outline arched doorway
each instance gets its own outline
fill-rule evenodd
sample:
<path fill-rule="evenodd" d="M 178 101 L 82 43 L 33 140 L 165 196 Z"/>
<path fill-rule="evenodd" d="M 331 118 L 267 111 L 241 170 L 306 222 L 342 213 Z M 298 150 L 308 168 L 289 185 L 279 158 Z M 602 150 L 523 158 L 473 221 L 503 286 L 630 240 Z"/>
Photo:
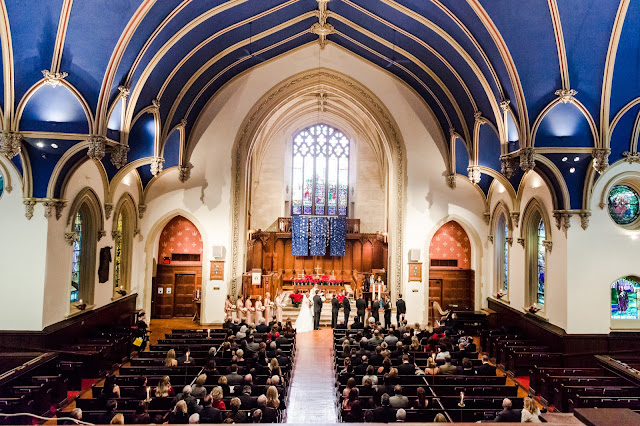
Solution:
<path fill-rule="evenodd" d="M 438 302 L 443 309 L 468 310 L 473 310 L 475 305 L 475 285 L 474 281 L 475 274 L 471 267 L 471 243 L 468 235 L 459 223 L 452 220 L 441 226 L 432 238 L 429 249 L 429 304 L 431 318 L 439 318 L 433 311 L 433 303 Z"/>
<path fill-rule="evenodd" d="M 201 293 L 203 244 L 201 234 L 195 225 L 183 216 L 176 216 L 166 224 L 160 235 L 158 249 L 158 261 L 156 274 L 152 281 L 152 318 L 190 317 L 195 315 L 194 296 Z"/>

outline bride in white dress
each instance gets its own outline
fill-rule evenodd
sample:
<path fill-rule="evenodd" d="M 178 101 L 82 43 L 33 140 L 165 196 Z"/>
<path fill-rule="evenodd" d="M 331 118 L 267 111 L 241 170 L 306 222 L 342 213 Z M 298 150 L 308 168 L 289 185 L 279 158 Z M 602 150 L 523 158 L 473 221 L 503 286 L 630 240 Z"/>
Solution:
<path fill-rule="evenodd" d="M 297 333 L 313 331 L 314 327 L 314 323 L 311 304 L 312 303 L 305 292 L 302 300 L 298 317 L 294 325 Z"/>

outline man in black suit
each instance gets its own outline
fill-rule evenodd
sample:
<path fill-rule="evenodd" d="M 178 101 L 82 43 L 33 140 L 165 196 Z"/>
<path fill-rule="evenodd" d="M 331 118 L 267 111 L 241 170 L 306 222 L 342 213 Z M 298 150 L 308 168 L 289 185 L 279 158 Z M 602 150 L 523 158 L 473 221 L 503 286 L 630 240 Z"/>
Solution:
<path fill-rule="evenodd" d="M 487 355 L 483 355 L 482 358 L 482 365 L 477 368 L 476 370 L 476 374 L 480 376 L 496 376 L 496 367 L 489 364 L 489 358 Z"/>
<path fill-rule="evenodd" d="M 396 410 L 390 406 L 389 398 L 390 398 L 388 393 L 384 393 L 381 397 L 381 406 L 373 410 L 374 422 L 379 423 L 390 423 L 395 422 L 396 418 Z"/>
<path fill-rule="evenodd" d="M 401 321 L 403 321 L 405 317 L 406 313 L 406 306 L 405 302 L 402 298 L 402 294 L 398 294 L 398 299 L 396 303 L 396 318 L 398 327 L 402 326 L 401 325 Z"/>
<path fill-rule="evenodd" d="M 380 301 L 378 300 L 373 300 L 371 306 L 371 315 L 374 319 L 376 323 L 379 323 L 379 317 Z"/>
<path fill-rule="evenodd" d="M 364 324 L 364 318 L 366 307 L 366 302 L 362 296 L 362 295 L 357 299 L 356 300 L 356 322 Z"/>
<path fill-rule="evenodd" d="M 385 328 L 387 328 L 388 329 L 391 325 L 391 321 L 392 305 L 388 297 L 385 296 L 381 301 L 381 306 L 384 310 L 384 314 Z"/>
<path fill-rule="evenodd" d="M 350 302 L 349 295 L 345 294 L 343 301 L 344 320 L 345 326 L 348 326 L 349 319 L 351 307 Z"/>
<path fill-rule="evenodd" d="M 405 355 L 402 355 L 402 364 L 401 364 L 397 367 L 398 373 L 398 374 L 403 376 L 414 375 L 416 370 L 415 364 L 410 363 L 409 361 L 409 357 L 407 354 L 403 354 Z"/>
<path fill-rule="evenodd" d="M 332 315 L 331 326 L 332 328 L 336 328 L 338 315 L 340 307 L 340 303 L 337 298 L 337 294 L 334 294 L 332 299 L 331 301 Z"/>
<path fill-rule="evenodd" d="M 257 408 L 257 399 L 251 396 L 252 391 L 252 387 L 248 385 L 243 386 L 242 394 L 238 397 L 241 402 L 241 410 L 249 410 Z"/>
<path fill-rule="evenodd" d="M 316 294 L 313 298 L 314 310 L 314 330 L 319 330 L 319 326 L 322 307 L 323 302 L 321 297 L 320 294 Z"/>
<path fill-rule="evenodd" d="M 505 398 L 502 405 L 504 409 L 498 413 L 494 421 L 496 422 L 517 423 L 521 422 L 521 410 L 517 410 L 512 408 L 512 402 L 509 398 Z"/>
<path fill-rule="evenodd" d="M 212 399 L 211 395 L 205 395 L 203 402 L 204 407 L 200 411 L 200 420 L 203 424 L 222 423 L 222 418 L 221 412 L 219 409 L 212 407 Z"/>

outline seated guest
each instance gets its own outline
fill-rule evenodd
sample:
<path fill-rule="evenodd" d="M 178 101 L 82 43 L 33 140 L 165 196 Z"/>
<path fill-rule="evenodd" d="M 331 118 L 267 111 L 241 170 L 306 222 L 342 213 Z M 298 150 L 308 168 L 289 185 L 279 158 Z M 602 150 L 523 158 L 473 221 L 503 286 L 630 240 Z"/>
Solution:
<path fill-rule="evenodd" d="M 270 386 L 267 390 L 266 395 L 267 400 L 266 402 L 266 406 L 272 408 L 277 409 L 281 408 L 281 402 L 279 398 L 279 394 L 278 391 L 275 386 Z"/>
<path fill-rule="evenodd" d="M 436 363 L 434 359 L 430 356 L 427 360 L 426 364 L 425 373 L 427 375 L 434 375 L 439 374 L 439 368 Z"/>
<path fill-rule="evenodd" d="M 450 353 L 447 347 L 443 345 L 440 345 L 438 348 L 438 352 L 436 355 L 436 361 L 441 359 L 443 360 L 448 356 L 450 356 Z"/>
<path fill-rule="evenodd" d="M 379 330 L 376 329 L 373 333 L 373 338 L 372 336 L 370 340 L 369 338 L 369 345 L 370 347 L 374 347 L 378 345 L 381 345 L 384 340 L 383 339 Z"/>
<path fill-rule="evenodd" d="M 75 408 L 69 413 L 68 417 L 80 421 L 82 420 L 82 410 L 79 408 Z M 79 424 L 72 420 L 65 420 L 61 423 L 64 425 L 74 425 Z"/>
<path fill-rule="evenodd" d="M 375 369 L 373 365 L 369 365 L 367 368 L 366 373 L 363 377 L 362 382 L 363 385 L 368 378 L 371 381 L 373 385 L 377 385 L 378 383 L 378 377 L 375 373 Z"/>
<path fill-rule="evenodd" d="M 236 334 L 236 339 L 244 339 L 246 338 L 246 334 L 248 329 L 246 325 L 242 325 L 240 328 L 240 329 Z"/>
<path fill-rule="evenodd" d="M 357 401 L 358 401 L 358 396 L 359 396 L 357 388 L 353 388 L 349 390 L 348 397 L 347 397 L 343 399 L 342 404 L 342 409 L 347 410 L 351 409 L 352 405 Z"/>
<path fill-rule="evenodd" d="M 371 397 L 374 395 L 375 391 L 371 379 L 367 377 L 366 379 L 365 377 L 362 387 L 358 388 L 358 389 L 360 396 L 365 397 Z"/>
<path fill-rule="evenodd" d="M 170 367 L 177 366 L 178 362 L 176 358 L 175 350 L 174 349 L 170 349 L 167 353 L 164 363 L 165 368 L 166 367 Z"/>
<path fill-rule="evenodd" d="M 473 353 L 477 352 L 477 348 L 475 342 L 474 344 L 473 337 L 471 336 L 467 336 L 467 344 L 466 349 L 468 353 Z"/>
<path fill-rule="evenodd" d="M 470 359 L 466 357 L 462 359 L 462 374 L 465 375 L 476 375 L 473 365 Z"/>
<path fill-rule="evenodd" d="M 175 392 L 171 385 L 169 376 L 164 376 L 160 381 L 155 391 L 155 397 L 171 397 L 175 396 Z"/>
<path fill-rule="evenodd" d="M 390 406 L 390 398 L 388 394 L 384 393 L 381 397 L 381 406 L 374 409 L 373 412 L 373 421 L 379 423 L 386 423 L 395 422 L 396 418 L 396 410 Z"/>
<path fill-rule="evenodd" d="M 105 378 L 104 385 L 100 397 L 105 400 L 119 398 L 121 397 L 120 390 L 119 386 L 115 382 L 115 375 L 111 374 Z"/>
<path fill-rule="evenodd" d="M 414 409 L 423 409 L 428 407 L 428 403 L 429 403 L 428 399 L 426 397 L 426 392 L 424 388 L 422 387 L 418 387 L 417 390 L 417 397 L 414 401 L 412 405 L 413 410 Z"/>
<path fill-rule="evenodd" d="M 342 393 L 343 397 L 347 398 L 349 394 L 352 389 L 356 389 L 356 393 L 357 391 L 357 386 L 356 381 L 354 377 L 350 377 L 347 381 L 346 386 Z"/>
<path fill-rule="evenodd" d="M 272 358 L 270 362 L 268 367 L 269 371 L 269 375 L 271 376 L 275 375 L 282 376 L 282 371 L 276 358 Z"/>
<path fill-rule="evenodd" d="M 243 379 L 242 375 L 238 374 L 238 365 L 236 364 L 232 364 L 230 368 L 230 373 L 226 375 L 227 383 L 229 386 L 233 386 L 242 384 Z"/>
<path fill-rule="evenodd" d="M 146 393 L 148 380 L 146 376 L 141 376 L 143 377 L 140 377 L 138 386 L 133 395 L 136 399 L 143 400 L 147 399 L 146 398 Z"/>
<path fill-rule="evenodd" d="M 203 400 L 203 407 L 200 412 L 200 419 L 203 424 L 216 423 L 222 423 L 222 417 L 221 410 L 216 408 L 212 407 L 212 399 L 211 395 L 206 395 Z"/>
<path fill-rule="evenodd" d="M 200 416 L 198 413 L 194 413 L 189 417 L 188 424 L 199 424 L 200 422 Z"/>
<path fill-rule="evenodd" d="M 241 402 L 239 398 L 235 397 L 230 400 L 229 405 L 229 411 L 227 414 L 227 419 L 233 419 L 233 423 L 246 423 L 246 413 L 240 412 L 241 406 Z"/>
<path fill-rule="evenodd" d="M 390 370 L 392 365 L 391 360 L 389 357 L 385 357 L 383 361 L 382 366 L 378 368 L 377 373 L 378 374 L 385 374 L 389 373 Z"/>
<path fill-rule="evenodd" d="M 452 357 L 452 358 L 456 359 L 461 360 L 464 358 L 468 358 L 469 356 L 465 343 L 459 343 L 458 348 L 458 350 L 453 352 Z"/>
<path fill-rule="evenodd" d="M 227 397 L 231 395 L 231 390 L 229 384 L 228 386 L 227 377 L 225 376 L 220 376 L 218 380 L 218 386 L 222 389 L 223 393 L 223 396 Z"/>
<path fill-rule="evenodd" d="M 482 376 L 495 376 L 496 374 L 496 367 L 490 364 L 489 362 L 489 358 L 487 355 L 483 355 L 482 358 L 482 365 L 477 368 L 476 373 L 477 375 Z"/>
<path fill-rule="evenodd" d="M 213 389 L 210 395 L 211 395 L 212 401 L 212 407 L 216 408 L 220 410 L 224 410 L 227 408 L 223 400 L 222 402 L 223 396 L 222 387 L 218 386 L 214 388 Z"/>
<path fill-rule="evenodd" d="M 439 374 L 444 375 L 452 375 L 456 374 L 457 370 L 456 366 L 452 365 L 451 361 L 451 357 L 448 355 L 444 357 L 445 363 L 445 364 L 439 367 Z"/>
<path fill-rule="evenodd" d="M 406 418 L 406 411 L 402 408 L 400 408 L 396 413 L 396 422 L 405 422 Z"/>
<path fill-rule="evenodd" d="M 266 357 L 270 359 L 276 357 L 277 345 L 274 340 L 269 343 L 268 349 L 266 352 Z"/>
<path fill-rule="evenodd" d="M 535 402 L 532 398 L 526 397 L 524 400 L 524 407 L 521 412 L 521 422 L 524 423 L 528 422 L 535 423 L 542 423 L 539 417 L 540 411 Z"/>
<path fill-rule="evenodd" d="M 140 401 L 137 406 L 134 415 L 134 419 L 133 424 L 150 424 L 150 417 L 148 413 L 147 407 L 147 403 L 143 401 Z"/>
<path fill-rule="evenodd" d="M 123 425 L 125 424 L 123 414 L 119 413 L 120 414 L 117 414 L 111 419 L 110 424 Z"/>
<path fill-rule="evenodd" d="M 396 385 L 394 388 L 394 396 L 390 397 L 389 400 L 390 406 L 397 409 L 400 408 L 408 408 L 409 404 L 408 398 L 402 394 L 403 391 L 401 385 Z"/>
<path fill-rule="evenodd" d="M 420 346 L 418 338 L 416 336 L 412 336 L 411 339 L 411 343 L 409 347 L 409 351 L 417 352 L 421 350 L 421 346 Z"/>
<path fill-rule="evenodd" d="M 238 397 L 241 402 L 241 408 L 244 410 L 249 410 L 257 408 L 257 402 L 256 398 L 251 396 L 252 391 L 252 387 L 249 385 L 245 385 L 242 389 L 242 394 Z"/>
<path fill-rule="evenodd" d="M 183 399 L 177 402 L 174 408 L 169 414 L 168 421 L 169 419 L 169 424 L 188 424 L 189 416 L 188 411 L 187 404 Z"/>
<path fill-rule="evenodd" d="M 106 402 L 106 412 L 102 415 L 100 417 L 100 421 L 97 423 L 102 424 L 110 424 L 113 418 L 116 414 L 117 406 L 117 401 L 113 399 L 111 399 Z"/>
<path fill-rule="evenodd" d="M 203 372 L 209 376 L 216 377 L 218 377 L 220 374 L 217 368 L 216 361 L 215 359 L 209 359 L 206 364 L 204 368 Z"/>
<path fill-rule="evenodd" d="M 440 423 L 438 422 L 446 423 L 448 422 L 446 418 L 442 413 L 438 413 L 435 417 L 433 421 L 435 423 Z"/>
<path fill-rule="evenodd" d="M 258 325 L 256 327 L 256 332 L 261 333 L 267 333 L 271 330 L 270 329 L 269 325 L 266 324 L 266 320 L 264 318 L 260 318 L 259 321 Z"/>
<path fill-rule="evenodd" d="M 416 369 L 416 368 L 415 364 L 409 362 L 409 357 L 407 354 L 403 354 L 405 355 L 402 355 L 402 364 L 397 367 L 398 373 L 400 375 L 415 375 Z"/>
<path fill-rule="evenodd" d="M 343 418 L 344 422 L 353 423 L 360 423 L 364 421 L 364 415 L 361 402 L 357 400 L 351 404 L 348 412 L 346 412 Z"/>
<path fill-rule="evenodd" d="M 173 401 L 174 404 L 181 400 L 186 402 L 188 409 L 190 415 L 200 409 L 197 403 L 196 398 L 192 396 L 192 387 L 189 385 L 185 385 L 181 393 L 177 394 Z"/>
<path fill-rule="evenodd" d="M 289 358 L 284 355 L 282 349 L 277 349 L 276 352 L 276 359 L 277 359 L 280 366 L 285 367 L 289 366 L 290 362 Z M 264 415 L 264 410 L 263 412 L 263 417 Z"/>
<path fill-rule="evenodd" d="M 202 374 L 197 377 L 195 384 L 192 388 L 192 392 L 191 395 L 195 398 L 200 399 L 204 398 L 207 393 L 205 386 L 204 386 L 207 380 L 207 376 L 206 374 Z"/>
<path fill-rule="evenodd" d="M 247 349 L 251 352 L 257 352 L 259 348 L 259 343 L 255 342 L 254 337 L 253 335 L 249 335 L 247 338 Z"/>
<path fill-rule="evenodd" d="M 512 402 L 509 398 L 505 398 L 502 404 L 503 410 L 498 413 L 494 421 L 496 422 L 517 423 L 521 421 L 521 410 L 516 410 L 512 408 Z"/>
<path fill-rule="evenodd" d="M 231 344 L 229 341 L 225 341 L 222 346 L 220 355 L 222 359 L 230 359 L 233 355 L 232 349 L 231 348 Z"/>
<path fill-rule="evenodd" d="M 258 408 L 262 411 L 262 415 L 263 423 L 274 423 L 277 419 L 277 409 L 272 407 L 267 407 L 267 397 L 263 394 L 258 397 L 257 402 Z"/>
<path fill-rule="evenodd" d="M 371 365 L 378 366 L 382 365 L 384 358 L 382 355 L 382 347 L 380 346 L 376 346 L 374 352 L 370 357 L 369 360 L 369 364 Z"/>
<path fill-rule="evenodd" d="M 252 423 L 262 423 L 262 413 L 261 409 L 258 409 L 254 410 L 251 416 L 252 418 Z M 260 319 L 263 321 L 264 321 L 264 319 Z"/>

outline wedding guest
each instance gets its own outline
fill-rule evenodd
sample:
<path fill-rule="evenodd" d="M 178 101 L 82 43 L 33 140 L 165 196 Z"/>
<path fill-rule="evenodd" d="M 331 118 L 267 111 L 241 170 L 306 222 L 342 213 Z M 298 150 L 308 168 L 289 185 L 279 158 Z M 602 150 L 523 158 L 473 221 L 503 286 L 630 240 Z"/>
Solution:
<path fill-rule="evenodd" d="M 166 367 L 173 367 L 178 365 L 178 362 L 176 358 L 176 354 L 174 349 L 170 349 L 167 353 L 164 363 L 165 368 Z"/>
<path fill-rule="evenodd" d="M 205 386 L 204 386 L 207 380 L 207 375 L 205 374 L 200 374 L 196 379 L 195 384 L 192 388 L 192 390 L 191 395 L 196 398 L 200 399 L 205 397 L 207 393 Z"/>
<path fill-rule="evenodd" d="M 439 374 L 439 367 L 438 367 L 436 362 L 435 361 L 432 357 L 428 357 L 425 370 L 425 374 L 431 375 L 435 375 Z"/>
<path fill-rule="evenodd" d="M 174 408 L 169 415 L 169 424 L 188 424 L 189 417 L 188 413 L 187 404 L 184 400 L 179 400 L 176 404 Z"/>
<path fill-rule="evenodd" d="M 280 404 L 281 404 L 279 397 L 277 388 L 274 386 L 270 386 L 267 390 L 266 395 L 267 400 L 266 402 L 266 406 L 269 407 L 276 409 L 280 408 Z"/>
<path fill-rule="evenodd" d="M 121 396 L 120 392 L 120 388 L 115 382 L 115 375 L 109 374 L 105 379 L 102 391 L 100 397 L 105 400 L 112 399 L 120 398 Z"/>
<path fill-rule="evenodd" d="M 158 386 L 156 387 L 155 394 L 156 397 L 171 397 L 175 396 L 175 392 L 171 385 L 169 376 L 164 376 L 159 382 Z"/>
<path fill-rule="evenodd" d="M 347 398 L 349 394 L 352 389 L 355 389 L 357 393 L 357 388 L 356 381 L 354 377 L 350 377 L 347 381 L 346 386 L 342 393 L 343 397 Z"/>
<path fill-rule="evenodd" d="M 433 421 L 435 423 L 440 423 L 438 422 L 446 423 L 448 422 L 446 418 L 442 413 L 438 413 L 435 417 Z"/>
<path fill-rule="evenodd" d="M 119 413 L 115 415 L 110 422 L 110 424 L 124 425 L 125 423 L 123 414 Z"/>
<path fill-rule="evenodd" d="M 375 373 L 375 367 L 371 365 L 369 365 L 366 371 L 366 375 L 363 376 L 362 383 L 363 384 L 366 382 L 364 381 L 368 379 L 372 382 L 373 386 L 378 384 L 378 377 Z"/>
<path fill-rule="evenodd" d="M 539 417 L 540 411 L 533 399 L 529 397 L 525 397 L 524 402 L 524 407 L 521 412 L 521 423 L 542 423 Z"/>
<path fill-rule="evenodd" d="M 223 375 L 218 380 L 218 387 L 220 387 L 221 388 L 223 392 L 223 396 L 227 397 L 231 395 L 231 391 L 230 386 L 229 386 L 227 381 L 227 377 Z"/>
<path fill-rule="evenodd" d="M 222 402 L 223 396 L 223 392 L 221 387 L 217 385 L 212 391 L 210 395 L 211 395 L 212 401 L 212 407 L 216 408 L 220 410 L 224 410 L 227 408 L 223 400 Z"/>
<path fill-rule="evenodd" d="M 417 397 L 414 401 L 412 405 L 413 410 L 414 409 L 422 409 L 427 408 L 429 402 L 426 397 L 426 392 L 424 388 L 422 387 L 418 387 L 416 391 L 417 393 Z"/>
<path fill-rule="evenodd" d="M 345 410 L 350 410 L 352 407 L 353 403 L 357 402 L 359 396 L 357 388 L 351 388 L 349 392 L 347 397 L 343 399 L 342 404 L 342 408 Z"/>

